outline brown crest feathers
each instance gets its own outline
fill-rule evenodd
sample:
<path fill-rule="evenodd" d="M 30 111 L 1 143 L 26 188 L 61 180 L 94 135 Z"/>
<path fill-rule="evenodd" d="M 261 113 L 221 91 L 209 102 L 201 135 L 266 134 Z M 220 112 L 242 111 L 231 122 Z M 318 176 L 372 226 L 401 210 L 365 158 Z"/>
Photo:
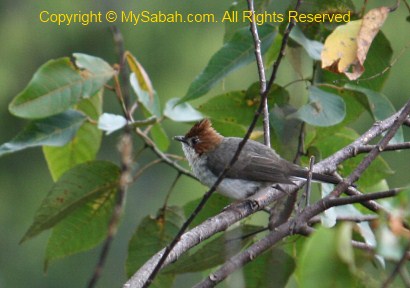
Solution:
<path fill-rule="evenodd" d="M 199 154 L 205 153 L 211 151 L 216 148 L 216 146 L 220 144 L 223 138 L 212 126 L 212 122 L 206 118 L 196 123 L 185 136 L 185 138 L 198 137 L 199 141 L 195 146 L 195 151 Z"/>

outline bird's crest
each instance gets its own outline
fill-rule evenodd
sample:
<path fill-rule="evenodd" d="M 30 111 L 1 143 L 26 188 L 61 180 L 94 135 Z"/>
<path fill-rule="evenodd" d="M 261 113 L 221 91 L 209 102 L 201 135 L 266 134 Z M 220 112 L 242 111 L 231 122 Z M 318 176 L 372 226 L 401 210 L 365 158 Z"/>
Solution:
<path fill-rule="evenodd" d="M 216 146 L 220 144 L 223 138 L 212 126 L 210 119 L 205 118 L 195 124 L 185 136 L 185 138 L 197 137 L 199 141 L 194 147 L 197 153 L 200 154 L 213 150 Z"/>

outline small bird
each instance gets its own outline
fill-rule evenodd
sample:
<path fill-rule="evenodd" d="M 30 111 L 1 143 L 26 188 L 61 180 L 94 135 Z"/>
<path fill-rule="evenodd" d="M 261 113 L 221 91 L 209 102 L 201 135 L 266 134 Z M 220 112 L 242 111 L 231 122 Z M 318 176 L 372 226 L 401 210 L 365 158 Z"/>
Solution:
<path fill-rule="evenodd" d="M 308 170 L 290 162 L 282 158 L 272 149 L 260 143 L 253 140 L 248 140 L 242 150 L 237 160 L 227 173 L 226 176 L 219 185 L 217 189 L 221 194 L 234 199 L 244 199 L 254 194 L 259 190 L 275 184 L 294 184 L 292 180 L 308 178 Z M 213 127 L 209 119 L 204 119 L 194 125 L 185 136 L 175 136 L 174 139 L 181 142 L 184 153 L 195 176 L 199 179 L 201 183 L 209 187 L 213 185 L 226 166 L 228 165 L 235 153 L 242 138 L 232 137 L 224 137 L 217 132 Z M 312 173 L 312 180 L 335 184 L 339 183 L 338 179 L 333 176 L 316 173 Z"/>

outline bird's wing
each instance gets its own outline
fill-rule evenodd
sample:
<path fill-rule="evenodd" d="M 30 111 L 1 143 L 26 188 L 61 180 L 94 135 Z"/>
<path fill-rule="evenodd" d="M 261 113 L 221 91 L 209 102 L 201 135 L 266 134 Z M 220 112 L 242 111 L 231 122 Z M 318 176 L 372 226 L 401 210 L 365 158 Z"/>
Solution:
<path fill-rule="evenodd" d="M 249 161 L 242 170 L 242 174 L 240 176 L 249 180 L 258 181 L 262 181 L 276 183 L 292 184 L 293 183 L 289 178 L 288 172 L 289 170 L 288 163 L 284 160 L 279 158 L 275 159 L 257 155 L 251 155 L 248 159 Z"/>
<path fill-rule="evenodd" d="M 238 159 L 228 172 L 226 178 L 245 179 L 253 181 L 257 181 L 277 183 L 285 183 L 290 184 L 294 183 L 288 178 L 289 165 L 293 165 L 285 160 L 276 155 L 273 151 L 269 153 L 265 150 L 255 151 L 255 146 L 245 145 Z M 218 177 L 234 155 L 236 149 L 232 149 L 233 142 L 231 137 L 231 141 L 229 146 L 222 143 L 218 149 L 217 153 L 210 153 L 208 156 L 208 166 L 215 175 Z M 238 138 L 237 142 L 239 143 L 241 139 Z M 235 141 L 234 144 L 238 144 Z"/>

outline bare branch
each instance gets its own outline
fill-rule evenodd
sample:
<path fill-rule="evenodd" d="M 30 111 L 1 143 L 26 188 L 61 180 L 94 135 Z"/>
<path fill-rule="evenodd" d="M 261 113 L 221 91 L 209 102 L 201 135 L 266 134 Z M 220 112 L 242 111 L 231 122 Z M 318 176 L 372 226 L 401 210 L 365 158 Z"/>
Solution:
<path fill-rule="evenodd" d="M 361 205 L 365 207 L 371 211 L 376 212 L 376 213 L 382 211 L 387 212 L 383 206 L 382 206 L 378 203 L 372 200 L 368 200 L 370 201 L 366 201 L 360 202 Z M 359 191 L 355 188 L 353 187 L 349 187 L 345 192 L 345 194 L 349 196 L 364 195 L 364 194 Z"/>
<path fill-rule="evenodd" d="M 266 78 L 261 49 L 261 42 L 259 38 L 257 26 L 255 18 L 254 0 L 247 0 L 248 4 L 248 8 L 252 15 L 252 19 L 250 22 L 250 30 L 253 37 L 255 49 L 254 50 L 259 77 L 260 89 L 261 101 L 263 101 L 263 118 L 264 138 L 264 142 L 266 146 L 271 147 L 270 138 L 269 115 L 268 104 L 267 97 L 262 96 L 266 93 Z"/>
<path fill-rule="evenodd" d="M 351 216 L 339 216 L 335 219 L 338 221 L 345 221 L 358 223 L 361 222 L 367 222 L 379 219 L 379 216 L 377 215 L 353 215 Z M 321 222 L 321 217 L 319 216 L 315 216 L 309 220 L 309 224 L 312 224 Z"/>
<path fill-rule="evenodd" d="M 349 204 L 366 202 L 367 201 L 372 200 L 376 200 L 378 199 L 391 197 L 396 195 L 404 189 L 400 188 L 396 188 L 387 191 L 371 193 L 359 195 L 351 196 L 352 197 L 337 198 L 329 199 L 329 201 L 327 201 L 327 205 L 330 205 L 330 207 L 340 206 Z"/>
<path fill-rule="evenodd" d="M 177 162 L 171 159 L 159 149 L 153 141 L 143 132 L 138 128 L 135 129 L 135 130 L 138 136 L 139 135 L 145 143 L 157 156 L 163 160 L 163 162 L 167 164 L 172 167 L 179 172 L 184 175 L 194 179 L 197 180 L 197 178 L 189 171 L 180 166 Z"/>
<path fill-rule="evenodd" d="M 402 142 L 404 143 L 391 144 L 387 145 L 383 150 L 384 151 L 393 151 L 406 149 L 410 149 L 410 142 Z M 358 147 L 357 147 L 355 151 L 354 150 L 355 154 L 371 152 L 370 151 L 375 148 L 375 145 L 363 145 Z"/>

